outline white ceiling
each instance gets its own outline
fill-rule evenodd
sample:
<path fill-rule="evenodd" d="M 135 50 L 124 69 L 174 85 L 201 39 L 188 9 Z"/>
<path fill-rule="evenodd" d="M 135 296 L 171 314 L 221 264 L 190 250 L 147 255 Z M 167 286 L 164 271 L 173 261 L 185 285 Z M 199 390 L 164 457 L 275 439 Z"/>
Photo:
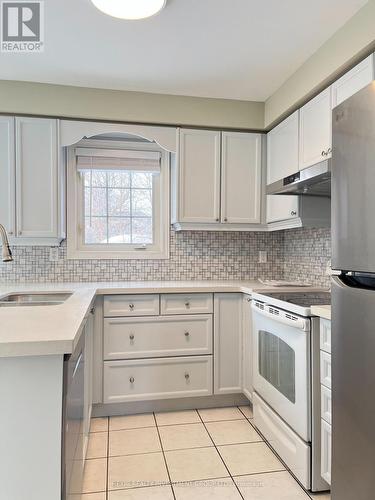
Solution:
<path fill-rule="evenodd" d="M 168 0 L 166 9 L 156 16 L 143 21 L 125 21 L 109 17 L 99 12 L 89 0 L 45 0 L 45 52 L 41 54 L 0 54 L 0 79 L 17 80 L 184 95 L 264 101 L 310 56 L 336 31 L 365 4 L 366 0 Z"/>

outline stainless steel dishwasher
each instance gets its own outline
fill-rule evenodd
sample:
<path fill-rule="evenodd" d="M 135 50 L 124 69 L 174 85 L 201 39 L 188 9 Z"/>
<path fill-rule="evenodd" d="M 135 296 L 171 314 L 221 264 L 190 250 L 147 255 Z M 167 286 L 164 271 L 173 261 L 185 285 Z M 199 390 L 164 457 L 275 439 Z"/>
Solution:
<path fill-rule="evenodd" d="M 66 357 L 64 363 L 64 394 L 63 417 L 63 427 L 64 431 L 62 453 L 62 482 L 63 500 L 67 500 L 74 495 L 80 495 L 82 492 L 82 487 L 84 464 L 84 380 L 85 348 L 85 335 L 81 335 L 80 339 L 72 355 Z"/>

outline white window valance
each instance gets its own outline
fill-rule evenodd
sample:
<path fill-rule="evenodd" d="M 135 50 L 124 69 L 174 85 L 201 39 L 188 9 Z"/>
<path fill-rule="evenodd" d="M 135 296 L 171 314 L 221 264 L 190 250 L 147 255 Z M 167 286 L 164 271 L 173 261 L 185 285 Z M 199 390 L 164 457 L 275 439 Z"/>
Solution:
<path fill-rule="evenodd" d="M 137 171 L 160 172 L 161 153 L 157 151 L 146 151 L 113 149 L 85 148 L 76 148 L 77 162 L 77 171 L 98 170 L 128 170 Z"/>

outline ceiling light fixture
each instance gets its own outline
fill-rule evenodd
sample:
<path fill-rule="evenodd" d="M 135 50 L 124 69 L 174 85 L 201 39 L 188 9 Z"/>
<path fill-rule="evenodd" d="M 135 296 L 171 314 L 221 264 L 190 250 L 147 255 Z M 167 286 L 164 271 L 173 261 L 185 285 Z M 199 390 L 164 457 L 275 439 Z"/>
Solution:
<path fill-rule="evenodd" d="M 113 17 L 130 20 L 137 20 L 153 16 L 162 10 L 165 6 L 167 0 L 91 0 L 94 5 L 102 12 Z"/>

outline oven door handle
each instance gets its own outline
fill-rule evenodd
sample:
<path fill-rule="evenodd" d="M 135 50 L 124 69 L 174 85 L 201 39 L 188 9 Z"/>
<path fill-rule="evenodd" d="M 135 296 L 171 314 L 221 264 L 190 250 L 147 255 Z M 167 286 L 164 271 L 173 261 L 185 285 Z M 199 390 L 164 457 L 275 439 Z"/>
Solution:
<path fill-rule="evenodd" d="M 310 320 L 307 318 L 301 317 L 292 313 L 261 303 L 257 303 L 256 301 L 253 301 L 252 308 L 255 313 L 259 314 L 275 321 L 292 327 L 301 330 L 301 334 L 310 331 Z"/>

